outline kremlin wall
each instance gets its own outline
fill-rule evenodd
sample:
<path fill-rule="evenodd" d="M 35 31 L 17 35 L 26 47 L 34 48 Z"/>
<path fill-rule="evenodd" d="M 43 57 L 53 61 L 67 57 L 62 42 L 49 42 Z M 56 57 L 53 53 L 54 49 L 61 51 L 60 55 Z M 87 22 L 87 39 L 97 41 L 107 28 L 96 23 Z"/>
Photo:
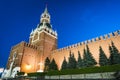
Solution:
<path fill-rule="evenodd" d="M 78 43 L 65 47 L 58 49 L 57 48 L 57 32 L 53 30 L 50 21 L 50 14 L 48 13 L 47 6 L 42 14 L 40 20 L 40 22 L 34 30 L 32 30 L 31 34 L 30 32 L 29 43 L 23 41 L 12 47 L 11 50 L 8 60 L 7 65 L 7 69 L 5 70 L 13 70 L 17 67 L 19 67 L 21 69 L 17 71 L 29 73 L 32 72 L 43 72 L 44 68 L 44 62 L 47 56 L 51 61 L 54 58 L 57 64 L 59 69 L 61 68 L 61 65 L 63 61 L 64 57 L 68 60 L 69 55 L 70 51 L 72 54 L 73 52 L 76 59 L 77 61 L 78 55 L 78 51 L 80 52 L 82 59 L 83 57 L 83 51 L 86 47 L 87 44 L 90 50 L 90 51 L 97 62 L 98 63 L 99 59 L 99 46 L 100 48 L 100 45 L 108 58 L 110 54 L 109 51 L 109 44 L 110 46 L 112 41 L 117 48 L 120 52 L 120 30 L 116 31 L 112 33 L 106 34 L 106 35 L 91 39 L 92 40 L 87 40 L 83 42 Z M 16 55 L 14 61 L 14 55 Z M 96 66 L 100 66 L 98 64 Z M 14 63 L 14 64 L 11 63 L 15 62 Z"/>
<path fill-rule="evenodd" d="M 51 52 L 51 59 L 54 58 L 57 64 L 58 64 L 59 70 L 62 64 L 62 62 L 64 59 L 65 56 L 68 62 L 68 58 L 71 50 L 71 53 L 74 53 L 74 55 L 77 61 L 78 57 L 78 50 L 80 53 L 82 58 L 83 56 L 83 52 L 86 47 L 87 44 L 88 46 L 90 50 L 90 51 L 97 62 L 98 64 L 99 60 L 99 47 L 101 46 L 107 57 L 111 56 L 110 55 L 109 50 L 109 44 L 110 46 L 112 41 L 120 52 L 120 30 L 115 32 L 107 34 L 106 35 L 91 39 L 92 40 L 89 40 L 75 44 L 69 46 L 59 49 L 55 50 Z"/>

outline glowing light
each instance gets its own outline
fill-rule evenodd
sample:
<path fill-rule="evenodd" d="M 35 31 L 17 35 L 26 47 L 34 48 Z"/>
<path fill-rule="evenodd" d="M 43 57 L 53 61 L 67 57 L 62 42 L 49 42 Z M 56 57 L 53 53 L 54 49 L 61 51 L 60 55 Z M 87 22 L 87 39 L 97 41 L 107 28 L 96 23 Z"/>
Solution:
<path fill-rule="evenodd" d="M 43 63 L 41 62 L 39 63 L 37 64 L 39 65 L 43 65 Z"/>
<path fill-rule="evenodd" d="M 25 73 L 24 76 L 27 76 L 27 73 Z"/>
<path fill-rule="evenodd" d="M 40 65 L 40 69 L 36 72 L 43 72 L 43 63 L 41 62 L 37 64 Z"/>
<path fill-rule="evenodd" d="M 29 69 L 27 70 L 31 69 L 31 65 L 26 65 L 26 69 Z"/>
<path fill-rule="evenodd" d="M 43 70 L 39 69 L 41 70 L 36 71 L 39 72 L 43 72 Z"/>

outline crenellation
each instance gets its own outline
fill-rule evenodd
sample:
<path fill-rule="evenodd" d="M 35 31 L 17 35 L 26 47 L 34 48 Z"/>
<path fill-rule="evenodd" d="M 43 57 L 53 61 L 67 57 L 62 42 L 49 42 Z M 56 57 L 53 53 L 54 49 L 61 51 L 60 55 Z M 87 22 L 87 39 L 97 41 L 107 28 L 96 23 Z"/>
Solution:
<path fill-rule="evenodd" d="M 82 44 L 80 41 L 79 45 L 81 46 Z"/>
<path fill-rule="evenodd" d="M 73 45 L 69 45 L 69 48 L 73 48 Z"/>
<path fill-rule="evenodd" d="M 73 47 L 74 49 L 76 46 L 76 44 L 74 44 Z"/>
<path fill-rule="evenodd" d="M 65 49 L 68 49 L 66 46 Z"/>
<path fill-rule="evenodd" d="M 100 40 L 104 40 L 104 37 L 102 36 L 100 36 Z"/>
<path fill-rule="evenodd" d="M 83 43 L 85 42 L 81 42 L 81 45 L 85 44 Z"/>
<path fill-rule="evenodd" d="M 99 39 L 99 37 L 97 37 L 96 36 L 95 41 L 98 41 Z"/>
<path fill-rule="evenodd" d="M 75 44 L 74 44 L 70 47 L 73 48 L 75 47 Z"/>
<path fill-rule="evenodd" d="M 90 43 L 90 40 L 87 40 L 87 43 Z"/>
<path fill-rule="evenodd" d="M 75 47 L 79 46 L 77 45 L 79 44 L 75 44 Z"/>
<path fill-rule="evenodd" d="M 114 32 L 112 32 L 112 35 L 115 36 Z"/>
<path fill-rule="evenodd" d="M 74 48 L 75 46 L 75 44 L 71 45 L 71 48 Z"/>
<path fill-rule="evenodd" d="M 68 49 L 70 49 L 71 48 L 69 44 Z"/>
<path fill-rule="evenodd" d="M 117 31 L 113 33 L 115 34 L 113 35 L 118 36 L 118 32 Z"/>
<path fill-rule="evenodd" d="M 35 49 L 36 49 L 38 48 L 34 45 L 28 43 L 24 43 L 24 46 L 29 47 Z"/>
<path fill-rule="evenodd" d="M 70 45 L 70 48 L 73 48 L 74 46 L 75 45 Z"/>
<path fill-rule="evenodd" d="M 95 39 L 93 37 L 92 42 L 95 42 Z"/>
<path fill-rule="evenodd" d="M 61 49 L 58 50 L 61 52 Z"/>
<path fill-rule="evenodd" d="M 85 45 L 85 42 L 83 42 L 83 45 Z"/>
<path fill-rule="evenodd" d="M 67 46 L 67 49 L 69 49 L 69 46 Z"/>
<path fill-rule="evenodd" d="M 109 33 L 109 36 L 112 37 L 113 37 L 113 33 Z"/>
<path fill-rule="evenodd" d="M 87 45 L 89 42 L 89 40 L 87 40 Z"/>
<path fill-rule="evenodd" d="M 77 46 L 80 46 L 80 42 L 79 43 L 78 41 Z"/>
<path fill-rule="evenodd" d="M 100 39 L 102 38 L 98 37 L 99 40 L 102 40 Z"/>
<path fill-rule="evenodd" d="M 76 45 L 80 46 L 80 42 Z"/>
<path fill-rule="evenodd" d="M 108 35 L 106 33 L 104 36 L 105 39 L 108 39 Z"/>
<path fill-rule="evenodd" d="M 62 48 L 59 50 L 62 51 Z"/>
<path fill-rule="evenodd" d="M 107 34 L 109 39 L 110 38 L 111 38 L 109 34 Z"/>
<path fill-rule="evenodd" d="M 69 45 L 69 48 L 72 48 L 72 45 Z"/>
<path fill-rule="evenodd" d="M 120 30 L 113 33 L 110 33 L 103 36 L 97 37 L 90 40 L 82 41 L 84 42 L 79 42 L 79 43 L 67 46 L 66 47 L 55 50 L 53 51 L 56 52 L 60 52 L 64 50 L 69 50 L 67 49 L 75 48 L 79 46 L 86 45 L 89 43 L 92 43 L 97 41 L 106 39 L 110 38 L 114 36 L 114 34 L 118 35 L 119 32 L 120 34 Z"/>
<path fill-rule="evenodd" d="M 84 45 L 84 42 L 81 42 L 81 45 Z"/>
<path fill-rule="evenodd" d="M 59 49 L 59 53 L 61 50 L 62 49 Z"/>
<path fill-rule="evenodd" d="M 68 49 L 67 45 L 65 48 L 66 49 Z"/>
<path fill-rule="evenodd" d="M 120 36 L 120 30 L 117 31 Z"/>
<path fill-rule="evenodd" d="M 85 44 L 87 44 L 87 41 L 84 41 Z"/>
<path fill-rule="evenodd" d="M 58 52 L 60 52 L 60 49 L 58 49 Z"/>
<path fill-rule="evenodd" d="M 59 50 L 62 51 L 62 48 Z"/>
<path fill-rule="evenodd" d="M 92 43 L 92 39 L 91 38 L 90 43 Z"/>
<path fill-rule="evenodd" d="M 88 44 L 88 41 L 86 39 L 85 44 Z"/>

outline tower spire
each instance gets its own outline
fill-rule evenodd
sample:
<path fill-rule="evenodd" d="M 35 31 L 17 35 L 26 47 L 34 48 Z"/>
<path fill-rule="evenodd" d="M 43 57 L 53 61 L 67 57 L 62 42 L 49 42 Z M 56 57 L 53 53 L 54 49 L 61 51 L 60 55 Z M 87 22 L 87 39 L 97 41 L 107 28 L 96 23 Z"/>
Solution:
<path fill-rule="evenodd" d="M 41 16 L 40 23 L 50 23 L 50 15 L 47 8 L 47 4 L 46 3 L 45 9 Z"/>
<path fill-rule="evenodd" d="M 48 13 L 47 4 L 46 4 L 45 8 L 44 13 Z"/>

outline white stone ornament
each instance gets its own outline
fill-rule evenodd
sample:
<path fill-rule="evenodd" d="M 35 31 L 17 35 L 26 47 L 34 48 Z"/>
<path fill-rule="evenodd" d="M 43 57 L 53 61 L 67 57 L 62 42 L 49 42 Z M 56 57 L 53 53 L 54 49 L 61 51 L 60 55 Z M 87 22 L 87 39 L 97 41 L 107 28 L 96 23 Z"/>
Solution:
<path fill-rule="evenodd" d="M 12 70 L 13 65 L 15 61 L 15 59 L 17 55 L 16 51 L 13 55 L 12 61 L 10 65 L 10 68 L 9 69 L 5 69 L 3 73 L 2 74 L 1 78 L 5 78 L 16 77 L 13 75 L 15 75 L 18 74 L 13 71 L 20 70 L 19 68 L 15 68 Z M 11 74 L 12 74 L 12 75 L 11 76 Z"/>

